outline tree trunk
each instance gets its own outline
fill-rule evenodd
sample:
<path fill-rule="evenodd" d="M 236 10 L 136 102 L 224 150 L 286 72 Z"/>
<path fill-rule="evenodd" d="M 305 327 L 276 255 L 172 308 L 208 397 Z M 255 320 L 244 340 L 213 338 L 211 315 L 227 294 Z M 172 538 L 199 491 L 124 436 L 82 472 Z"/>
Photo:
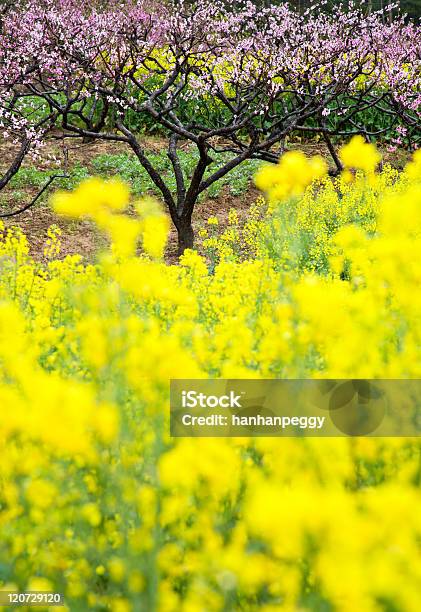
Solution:
<path fill-rule="evenodd" d="M 186 249 L 191 249 L 194 245 L 194 234 L 192 226 L 190 220 L 188 221 L 181 221 L 177 224 L 178 240 L 178 256 L 182 255 Z"/>

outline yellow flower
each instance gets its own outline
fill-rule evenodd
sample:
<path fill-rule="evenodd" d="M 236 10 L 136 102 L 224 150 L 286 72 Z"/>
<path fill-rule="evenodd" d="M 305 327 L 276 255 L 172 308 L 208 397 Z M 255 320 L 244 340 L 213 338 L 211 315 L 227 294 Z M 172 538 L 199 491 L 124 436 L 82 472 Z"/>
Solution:
<path fill-rule="evenodd" d="M 141 233 L 142 227 L 139 220 L 120 214 L 112 214 L 100 211 L 97 215 L 96 220 L 99 227 L 107 232 L 111 239 L 114 253 L 117 257 L 124 258 L 128 258 L 135 255 L 136 251 L 136 247 Z"/>
<path fill-rule="evenodd" d="M 323 177 L 327 172 L 327 164 L 319 155 L 309 159 L 300 151 L 291 151 L 284 154 L 276 165 L 264 166 L 260 169 L 255 178 L 255 183 L 258 188 L 267 193 L 270 200 L 275 201 L 281 201 L 292 196 L 299 196 L 305 191 L 306 187 L 314 181 Z"/>
<path fill-rule="evenodd" d="M 142 245 L 145 252 L 152 258 L 159 259 L 163 257 L 164 250 L 167 243 L 169 231 L 169 219 L 167 214 L 165 214 L 158 202 L 152 199 L 143 199 L 141 202 L 137 203 L 136 208 L 141 220 L 141 231 Z"/>
<path fill-rule="evenodd" d="M 381 159 L 381 155 L 373 144 L 367 143 L 361 135 L 357 135 L 352 138 L 350 142 L 342 147 L 339 152 L 340 159 L 346 168 L 351 168 L 360 169 L 368 173 L 374 172 Z"/>
<path fill-rule="evenodd" d="M 421 182 L 421 149 L 414 152 L 412 159 L 405 167 L 405 173 L 410 180 L 414 181 Z"/>
<path fill-rule="evenodd" d="M 112 405 L 102 403 L 104 404 L 99 405 L 94 414 L 93 418 L 95 427 L 101 440 L 106 443 L 112 442 L 117 436 L 119 428 L 119 414 L 116 408 Z"/>
<path fill-rule="evenodd" d="M 228 216 L 228 221 L 229 225 L 237 225 L 239 221 L 239 218 L 238 213 L 235 208 L 231 208 L 229 211 Z"/>
<path fill-rule="evenodd" d="M 27 591 L 34 591 L 49 592 L 53 591 L 53 587 L 50 580 L 47 579 L 47 578 L 35 576 L 29 580 L 27 587 Z"/>
<path fill-rule="evenodd" d="M 121 211 L 125 209 L 129 202 L 129 190 L 126 184 L 119 179 L 115 179 L 103 180 L 99 178 L 93 177 L 84 181 L 71 193 L 60 191 L 52 196 L 52 204 L 56 212 L 59 214 L 76 218 L 80 216 L 89 216 L 94 217 L 100 212 L 106 210 Z"/>
<path fill-rule="evenodd" d="M 198 276 L 205 276 L 209 273 L 204 258 L 199 255 L 196 251 L 190 249 L 186 249 L 183 254 L 180 258 L 180 264 L 185 267 L 189 269 L 193 272 Z"/>
<path fill-rule="evenodd" d="M 117 557 L 113 557 L 108 563 L 108 567 L 111 578 L 116 582 L 120 582 L 124 579 L 126 571 L 125 563 L 122 559 Z"/>
<path fill-rule="evenodd" d="M 29 484 L 26 491 L 26 496 L 29 502 L 35 507 L 44 509 L 52 505 L 58 494 L 58 491 L 55 485 L 45 480 L 38 479 L 36 480 L 32 480 Z"/>
<path fill-rule="evenodd" d="M 101 521 L 101 513 L 97 505 L 97 504 L 93 503 L 88 503 L 83 506 L 82 511 L 82 516 L 88 521 L 91 526 L 95 527 L 99 525 Z"/>

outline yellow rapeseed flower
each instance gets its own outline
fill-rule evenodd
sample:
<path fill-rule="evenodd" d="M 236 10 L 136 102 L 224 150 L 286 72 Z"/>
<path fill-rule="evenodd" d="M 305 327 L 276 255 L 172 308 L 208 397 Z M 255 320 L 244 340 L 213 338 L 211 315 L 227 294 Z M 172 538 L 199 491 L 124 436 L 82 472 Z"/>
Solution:
<path fill-rule="evenodd" d="M 351 168 L 360 169 L 368 173 L 373 173 L 381 159 L 381 156 L 374 144 L 367 143 L 361 135 L 355 135 L 349 143 L 341 147 L 339 154 L 340 159 L 346 168 Z"/>
<path fill-rule="evenodd" d="M 281 201 L 291 197 L 301 195 L 312 182 L 323 177 L 327 172 L 327 164 L 319 155 L 309 159 L 300 151 L 291 151 L 284 154 L 276 165 L 267 165 L 262 167 L 257 174 L 255 178 L 255 182 L 256 186 L 267 194 L 269 199 L 275 201 Z"/>
<path fill-rule="evenodd" d="M 59 191 L 52 196 L 52 204 L 56 212 L 63 215 L 71 217 L 88 216 L 94 217 L 100 212 L 104 210 L 121 211 L 125 209 L 129 202 L 129 190 L 126 184 L 119 179 L 114 178 L 107 180 L 93 177 L 84 181 L 72 192 Z"/>

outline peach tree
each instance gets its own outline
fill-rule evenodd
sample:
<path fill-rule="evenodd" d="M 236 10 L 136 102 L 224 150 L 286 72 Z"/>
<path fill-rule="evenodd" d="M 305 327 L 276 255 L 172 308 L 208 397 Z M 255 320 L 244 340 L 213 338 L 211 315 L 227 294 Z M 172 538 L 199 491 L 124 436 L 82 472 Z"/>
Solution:
<path fill-rule="evenodd" d="M 302 16 L 283 4 L 259 9 L 250 2 L 240 3 L 236 11 L 227 13 L 219 2 L 167 3 L 158 5 L 142 0 L 88 7 L 79 0 L 32 0 L 11 8 L 3 19 L 1 47 L 7 50 L 9 67 L 0 71 L 0 112 L 34 140 L 42 140 L 53 121 L 55 133 L 64 138 L 98 139 L 126 143 L 160 192 L 178 233 L 179 252 L 193 245 L 192 215 L 200 194 L 247 159 L 276 162 L 284 150 L 286 138 L 294 134 L 317 135 L 325 143 L 338 170 L 342 167 L 335 148 L 336 139 L 360 132 L 368 139 L 378 137 L 387 129 L 396 129 L 396 143 L 407 139 L 411 147 L 419 139 L 420 77 L 420 34 L 415 25 L 398 18 L 385 25 L 379 12 L 367 16 L 356 10 L 335 9 L 331 15 L 309 10 Z M 172 190 L 146 152 L 143 138 L 133 126 L 133 117 L 153 119 L 167 137 L 167 149 L 176 188 Z M 24 97 L 42 102 L 45 108 L 42 125 L 35 124 L 28 112 L 19 126 L 16 109 Z M 195 148 L 198 160 L 188 177 L 180 164 L 179 150 L 186 143 Z M 376 110 L 384 122 L 379 126 L 367 125 L 367 113 Z"/>

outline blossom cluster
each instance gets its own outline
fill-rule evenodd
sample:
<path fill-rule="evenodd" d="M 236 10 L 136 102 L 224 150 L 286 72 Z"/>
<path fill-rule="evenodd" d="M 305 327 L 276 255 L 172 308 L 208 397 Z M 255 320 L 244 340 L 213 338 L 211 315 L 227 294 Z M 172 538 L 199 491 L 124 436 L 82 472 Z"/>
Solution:
<path fill-rule="evenodd" d="M 304 18 L 284 4 L 261 9 L 248 1 L 227 15 L 224 3 L 199 0 L 194 11 L 188 3 L 167 3 L 157 10 L 146 0 L 132 0 L 119 7 L 112 5 L 87 7 L 82 0 L 28 0 L 9 8 L 3 20 L 0 36 L 0 125 L 13 135 L 19 134 L 38 144 L 63 111 L 65 122 L 82 115 L 89 99 L 93 105 L 113 106 L 121 117 L 128 111 L 151 110 L 151 93 L 153 103 L 164 92 L 165 98 L 153 112 L 156 120 L 162 112 L 168 125 L 174 121 L 169 114 L 175 99 L 205 98 L 218 105 L 225 99 L 232 115 L 232 123 L 242 125 L 246 107 L 257 119 L 263 114 L 266 120 L 281 109 L 274 104 L 281 97 L 286 108 L 294 104 L 294 95 L 303 98 L 308 115 L 325 123 L 326 117 L 335 115 L 339 117 L 338 132 L 343 131 L 342 115 L 358 120 L 358 96 L 370 107 L 378 107 L 386 116 L 400 107 L 395 119 L 414 127 L 414 117 L 408 111 L 419 115 L 421 89 L 420 80 L 420 39 L 418 27 L 399 18 L 387 24 L 380 13 L 364 15 L 357 10 L 336 9 L 332 15 L 321 13 L 316 8 L 308 11 Z M 303 127 L 302 117 L 290 113 L 290 121 Z M 399 125 L 398 138 L 402 139 L 408 126 Z M 60 97 L 69 94 L 67 106 Z"/>

